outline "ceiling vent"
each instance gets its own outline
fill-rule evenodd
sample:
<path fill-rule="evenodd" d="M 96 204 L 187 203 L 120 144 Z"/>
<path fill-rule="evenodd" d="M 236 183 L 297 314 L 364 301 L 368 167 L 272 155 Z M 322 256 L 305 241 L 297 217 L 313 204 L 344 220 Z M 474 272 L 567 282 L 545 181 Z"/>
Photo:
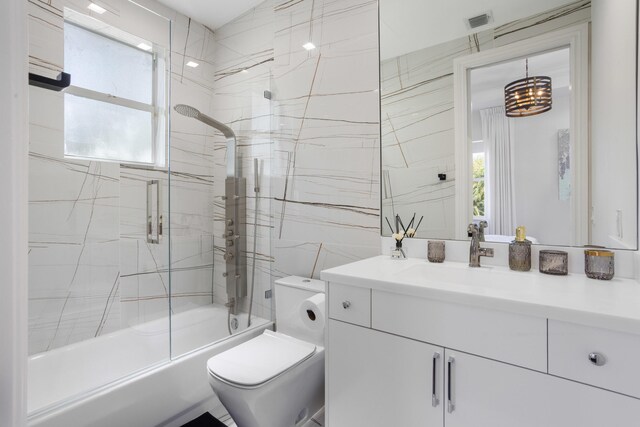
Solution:
<path fill-rule="evenodd" d="M 493 21 L 492 13 L 490 11 L 480 15 L 469 18 L 465 20 L 468 29 L 473 29 L 487 25 Z"/>

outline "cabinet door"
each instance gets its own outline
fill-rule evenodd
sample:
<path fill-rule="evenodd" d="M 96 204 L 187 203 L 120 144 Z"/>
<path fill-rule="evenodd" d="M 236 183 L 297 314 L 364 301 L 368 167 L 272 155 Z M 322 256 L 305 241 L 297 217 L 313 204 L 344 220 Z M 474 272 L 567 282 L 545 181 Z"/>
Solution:
<path fill-rule="evenodd" d="M 640 400 L 529 370 L 450 350 L 445 351 L 445 427 L 489 426 L 494 427 L 566 427 L 570 426 L 591 427 L 626 427 L 637 424 L 640 417 Z"/>
<path fill-rule="evenodd" d="M 443 349 L 438 347 L 334 320 L 329 320 L 327 354 L 327 427 L 353 427 L 357 426 L 378 427 L 402 426 L 411 427 L 443 427 Z"/>

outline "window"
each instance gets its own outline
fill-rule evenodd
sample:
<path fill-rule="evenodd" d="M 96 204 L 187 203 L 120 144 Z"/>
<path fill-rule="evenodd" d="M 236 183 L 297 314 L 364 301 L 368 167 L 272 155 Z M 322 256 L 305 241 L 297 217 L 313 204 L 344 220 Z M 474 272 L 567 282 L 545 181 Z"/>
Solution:
<path fill-rule="evenodd" d="M 64 39 L 65 71 L 71 74 L 71 84 L 65 94 L 65 120 L 64 153 L 66 157 L 161 166 L 165 166 L 165 138 L 162 102 L 164 98 L 164 81 L 163 64 L 148 43 L 131 44 L 137 42 L 133 36 L 125 35 L 127 43 L 69 22 L 65 22 Z M 108 28 L 109 34 L 120 33 L 112 28 Z"/>
<path fill-rule="evenodd" d="M 484 151 L 479 153 L 473 153 L 473 167 L 472 171 L 473 175 L 472 193 L 473 199 L 473 215 L 474 219 L 484 219 L 486 215 L 485 206 L 485 155 Z"/>

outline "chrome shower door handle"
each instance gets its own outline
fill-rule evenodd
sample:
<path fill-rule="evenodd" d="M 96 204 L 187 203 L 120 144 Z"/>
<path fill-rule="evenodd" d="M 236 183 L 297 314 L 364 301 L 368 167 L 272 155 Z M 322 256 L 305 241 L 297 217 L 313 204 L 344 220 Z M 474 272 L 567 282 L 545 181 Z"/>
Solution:
<path fill-rule="evenodd" d="M 147 205 L 146 214 L 147 222 L 146 226 L 147 232 L 147 242 L 153 244 L 158 244 L 163 233 L 163 219 L 161 211 L 161 186 L 159 180 L 149 180 L 147 183 Z"/>

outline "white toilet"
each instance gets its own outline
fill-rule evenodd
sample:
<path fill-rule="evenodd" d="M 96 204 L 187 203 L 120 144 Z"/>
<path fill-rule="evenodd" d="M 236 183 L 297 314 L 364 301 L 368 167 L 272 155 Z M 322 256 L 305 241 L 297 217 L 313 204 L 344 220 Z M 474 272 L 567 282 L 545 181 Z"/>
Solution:
<path fill-rule="evenodd" d="M 267 330 L 261 335 L 215 356 L 207 362 L 210 384 L 236 423 L 238 427 L 296 427 L 302 425 L 324 405 L 324 313 L 307 312 L 302 306 L 306 299 L 323 300 L 324 282 L 293 276 L 275 281 L 274 290 L 276 313 L 276 332 Z"/>

